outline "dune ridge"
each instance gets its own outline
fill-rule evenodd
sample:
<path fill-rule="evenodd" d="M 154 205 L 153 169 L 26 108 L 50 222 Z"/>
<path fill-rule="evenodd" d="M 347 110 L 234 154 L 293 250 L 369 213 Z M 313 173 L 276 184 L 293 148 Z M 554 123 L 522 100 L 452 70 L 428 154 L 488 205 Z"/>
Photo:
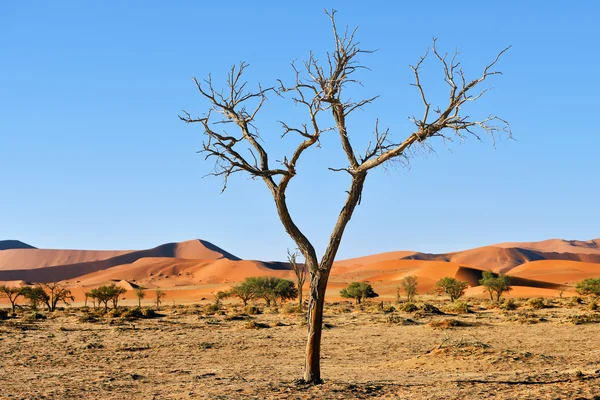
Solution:
<path fill-rule="evenodd" d="M 27 282 L 65 281 L 78 290 L 113 282 L 129 289 L 139 286 L 175 290 L 195 298 L 199 296 L 196 292 L 209 292 L 217 287 L 225 288 L 250 276 L 272 276 L 295 279 L 289 263 L 272 261 L 243 260 L 207 241 L 197 239 L 178 243 L 168 243 L 147 250 L 129 251 L 52 250 L 29 248 L 8 249 L 0 251 L 0 281 Z M 552 239 L 547 241 L 486 246 L 457 252 L 434 254 L 406 251 L 389 252 L 336 261 L 331 271 L 329 289 L 333 296 L 351 281 L 370 281 L 383 296 L 394 296 L 401 279 L 412 274 L 419 279 L 419 293 L 430 292 L 440 278 L 451 276 L 467 282 L 473 295 L 485 295 L 478 285 L 484 271 L 490 269 L 495 272 L 502 272 L 512 276 L 515 289 L 511 294 L 524 293 L 556 294 L 565 290 L 573 290 L 573 285 L 582 279 L 600 276 L 600 252 L 596 252 L 600 240 L 580 241 L 567 241 Z M 564 253 L 565 249 L 575 249 Z"/>
<path fill-rule="evenodd" d="M 88 261 L 50 265 L 34 268 L 6 268 L 0 269 L 0 281 L 19 280 L 42 282 L 70 280 L 77 277 L 123 264 L 130 264 L 142 258 L 154 257 L 192 259 L 215 260 L 223 258 L 236 260 L 240 259 L 206 241 L 198 240 L 192 240 L 179 243 L 167 243 L 148 250 L 117 252 L 117 255 L 110 256 L 113 252 L 105 253 L 97 253 L 101 255 L 107 254 L 109 257 Z M 59 254 L 52 261 L 69 257 L 72 253 L 50 250 L 5 250 L 11 252 L 20 251 L 15 256 L 23 256 L 24 252 L 34 252 L 32 256 L 39 264 L 39 259 L 48 254 L 52 255 Z M 96 253 L 74 252 L 82 257 L 94 257 Z M 32 258 L 25 257 L 26 261 Z M 13 265 L 23 265 L 17 263 Z M 4 254 L 0 253 L 0 257 Z"/>
<path fill-rule="evenodd" d="M 35 247 L 25 243 L 18 240 L 0 240 L 0 251 L 4 250 L 15 249 L 35 249 Z"/>

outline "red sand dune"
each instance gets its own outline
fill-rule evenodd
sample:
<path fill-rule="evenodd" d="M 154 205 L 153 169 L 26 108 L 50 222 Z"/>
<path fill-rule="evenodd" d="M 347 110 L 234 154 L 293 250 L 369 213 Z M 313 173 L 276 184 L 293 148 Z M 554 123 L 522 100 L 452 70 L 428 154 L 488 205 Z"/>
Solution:
<path fill-rule="evenodd" d="M 11 249 L 0 251 L 0 271 L 5 270 L 18 270 L 44 268 L 52 266 L 64 265 L 81 263 L 108 259 L 120 255 L 129 253 L 131 251 L 99 251 L 77 250 L 61 250 L 39 249 Z"/>
<path fill-rule="evenodd" d="M 512 248 L 504 248 L 492 246 L 487 246 L 453 253 L 437 254 L 416 253 L 405 258 L 410 259 L 437 261 L 444 261 L 473 267 L 486 270 L 490 269 L 495 272 L 501 272 L 505 273 L 522 264 L 534 261 L 543 260 L 562 260 L 600 263 L 600 254 L 545 252 L 526 249 L 518 247 Z"/>
<path fill-rule="evenodd" d="M 8 250 L 0 251 L 0 257 L 6 252 L 18 252 L 24 261 L 15 260 L 13 265 L 17 266 L 34 259 L 41 265 L 44 256 L 53 257 L 43 267 L 27 268 L 13 268 L 0 270 L 0 281 L 21 279 L 28 281 L 44 282 L 68 280 L 97 271 L 107 269 L 119 265 L 132 263 L 142 258 L 151 257 L 160 257 L 214 260 L 224 258 L 237 260 L 236 257 L 207 242 L 200 240 L 193 240 L 180 243 L 171 243 L 162 245 L 148 250 L 123 252 L 115 256 L 89 261 L 75 261 L 70 263 L 56 264 L 56 259 L 62 259 L 72 253 L 83 257 L 89 252 L 83 251 L 41 250 Z M 35 252 L 30 254 L 24 252 Z"/>
<path fill-rule="evenodd" d="M 222 259 L 214 260 L 191 260 L 172 258 L 142 258 L 130 264 L 121 265 L 78 277 L 75 283 L 79 286 L 92 286 L 115 280 L 122 279 L 146 287 L 164 287 L 189 286 L 211 284 L 229 284 L 242 281 L 247 277 L 268 275 L 289 278 L 294 276 L 292 270 L 275 270 L 260 262 L 255 261 Z"/>
<path fill-rule="evenodd" d="M 30 282 L 65 281 L 78 292 L 101 284 L 116 283 L 130 290 L 135 287 L 164 288 L 180 301 L 192 301 L 206 296 L 216 290 L 225 289 L 249 276 L 275 276 L 293 279 L 294 275 L 287 263 L 242 260 L 208 242 L 193 240 L 185 242 L 165 244 L 148 250 L 128 251 L 47 250 L 31 248 L 22 242 L 10 241 L 0 242 L 6 249 L 0 251 L 0 280 L 20 285 Z M 411 275 L 418 277 L 420 294 L 431 291 L 439 279 L 449 276 L 468 282 L 470 287 L 467 293 L 478 296 L 484 294 L 478 283 L 484 270 L 490 269 L 497 272 L 504 272 L 512 276 L 515 289 L 510 295 L 514 297 L 558 295 L 562 289 L 572 290 L 573 284 L 586 278 L 600 276 L 600 240 L 580 242 L 553 239 L 544 242 L 503 244 L 444 254 L 430 254 L 407 251 L 389 252 L 334 262 L 327 297 L 336 297 L 340 289 L 353 281 L 369 281 L 382 296 L 393 296 L 402 278 Z"/>
<path fill-rule="evenodd" d="M 510 271 L 509 275 L 516 277 L 520 277 L 533 279 L 560 284 L 571 285 L 590 277 L 600 277 L 600 263 L 588 263 L 575 261 L 553 260 L 542 260 L 524 264 L 517 267 Z"/>
<path fill-rule="evenodd" d="M 496 244 L 495 246 L 504 248 L 515 247 L 545 252 L 567 253 L 600 254 L 600 238 L 587 241 L 555 239 L 551 239 L 537 242 L 505 243 Z"/>

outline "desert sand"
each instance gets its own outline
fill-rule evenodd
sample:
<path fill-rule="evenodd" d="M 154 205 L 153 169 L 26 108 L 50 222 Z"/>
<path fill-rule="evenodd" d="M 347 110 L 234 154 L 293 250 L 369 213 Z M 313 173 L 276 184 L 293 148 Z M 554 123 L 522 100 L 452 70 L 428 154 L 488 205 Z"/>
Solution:
<path fill-rule="evenodd" d="M 548 300 L 544 309 L 534 309 L 524 300 L 516 300 L 517 310 L 500 310 L 486 300 L 471 300 L 471 312 L 459 315 L 447 309 L 449 302 L 420 296 L 417 305 L 425 301 L 445 311 L 444 315 L 401 312 L 402 305 L 386 303 L 382 310 L 376 301 L 359 307 L 347 302 L 326 304 L 322 363 L 324 384 L 310 387 L 301 383 L 306 331 L 303 314 L 284 312 L 286 308 L 268 309 L 257 315 L 247 315 L 239 304 L 227 304 L 216 312 L 199 305 L 163 307 L 154 319 L 130 319 L 114 314 L 102 315 L 86 309 L 69 308 L 48 315 L 44 320 L 32 319 L 25 313 L 0 322 L 0 346 L 3 356 L 0 370 L 1 398 L 38 399 L 365 399 L 597 399 L 600 392 L 600 345 L 597 339 L 600 313 L 589 309 L 589 304 L 578 304 L 567 299 Z"/>
<path fill-rule="evenodd" d="M 74 293 L 76 302 L 51 314 L 45 311 L 34 313 L 24 307 L 0 322 L 0 382 L 4 383 L 0 398 L 39 399 L 316 399 L 382 398 L 387 399 L 597 399 L 600 394 L 599 306 L 591 299 L 575 297 L 574 285 L 583 279 L 600 276 L 600 255 L 594 246 L 597 241 L 580 242 L 551 240 L 537 243 L 496 245 L 443 254 L 430 254 L 407 251 L 384 253 L 335 262 L 328 285 L 322 360 L 324 384 L 310 387 L 301 383 L 306 335 L 305 316 L 288 304 L 266 309 L 262 301 L 254 302 L 260 313 L 250 313 L 231 298 L 215 310 L 213 293 L 226 289 L 248 277 L 267 275 L 293 279 L 293 273 L 287 263 L 243 260 L 207 241 L 196 240 L 162 245 L 149 250 L 125 251 L 43 250 L 16 241 L 2 242 L 5 249 L 0 251 L 0 283 L 21 286 L 42 281 L 62 281 Z M 513 276 L 514 289 L 506 296 L 514 299 L 511 309 L 488 300 L 478 281 L 486 268 Z M 122 309 L 106 313 L 83 306 L 84 292 L 111 282 L 128 290 L 119 303 Z M 451 275 L 470 284 L 465 296 L 470 312 L 460 314 L 443 296 L 428 294 L 440 278 Z M 153 290 L 161 288 L 167 295 L 157 316 L 148 320 L 128 317 L 127 311 L 139 303 L 133 289 L 142 286 L 150 289 L 142 307 L 153 307 Z M 353 281 L 369 281 L 381 297 L 359 306 L 340 299 L 339 291 Z M 417 311 L 403 311 L 404 303 L 396 304 L 398 282 L 409 274 L 418 277 Z M 441 310 L 440 314 L 429 312 L 431 304 Z M 0 308 L 9 305 L 3 298 Z"/>

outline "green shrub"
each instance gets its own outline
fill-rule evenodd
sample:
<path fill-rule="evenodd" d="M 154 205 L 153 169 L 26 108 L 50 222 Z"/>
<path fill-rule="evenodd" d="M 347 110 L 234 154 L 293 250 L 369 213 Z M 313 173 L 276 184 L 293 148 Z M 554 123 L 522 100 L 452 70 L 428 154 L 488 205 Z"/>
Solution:
<path fill-rule="evenodd" d="M 471 312 L 469 308 L 469 304 L 467 302 L 463 301 L 457 301 L 447 306 L 446 309 L 450 312 L 456 313 L 459 314 L 465 314 Z"/>
<path fill-rule="evenodd" d="M 79 322 L 84 323 L 93 323 L 98 321 L 98 318 L 95 316 L 91 314 L 84 314 L 78 318 Z"/>
<path fill-rule="evenodd" d="M 420 305 L 419 309 L 425 313 L 430 314 L 443 314 L 438 308 L 432 305 L 427 303 L 424 303 Z"/>
<path fill-rule="evenodd" d="M 569 322 L 570 322 L 576 325 L 592 323 L 600 323 L 600 315 L 596 313 L 592 314 L 587 314 L 573 315 L 568 317 Z"/>
<path fill-rule="evenodd" d="M 107 316 L 111 318 L 117 318 L 121 316 L 123 312 L 119 309 L 118 308 L 114 308 L 107 312 Z"/>
<path fill-rule="evenodd" d="M 414 303 L 408 302 L 406 303 L 404 303 L 401 308 L 401 311 L 405 312 L 410 313 L 417 311 L 419 309 Z"/>
<path fill-rule="evenodd" d="M 203 313 L 206 315 L 212 315 L 218 312 L 220 309 L 219 305 L 212 303 L 214 304 L 207 304 L 203 306 Z"/>
<path fill-rule="evenodd" d="M 394 306 L 390 305 L 388 306 L 384 306 L 383 308 L 383 312 L 386 313 L 392 313 L 396 311 L 396 308 Z"/>
<path fill-rule="evenodd" d="M 339 295 L 343 298 L 355 299 L 357 304 L 361 304 L 361 301 L 370 298 L 378 297 L 379 296 L 373 289 L 371 285 L 367 282 L 352 282 L 348 287 L 341 290 Z"/>
<path fill-rule="evenodd" d="M 141 309 L 142 308 L 136 307 L 135 308 L 129 309 L 123 312 L 121 316 L 124 319 L 131 320 L 143 318 L 143 313 Z"/>
<path fill-rule="evenodd" d="M 261 311 L 258 307 L 251 305 L 249 305 L 244 307 L 244 313 L 248 314 L 249 315 L 257 315 L 261 313 Z"/>
<path fill-rule="evenodd" d="M 0 309 L 0 320 L 4 320 L 8 318 L 8 311 L 3 309 Z"/>
<path fill-rule="evenodd" d="M 450 296 L 450 300 L 453 302 L 464 295 L 465 292 L 468 287 L 468 282 L 460 281 L 452 277 L 445 277 L 441 279 L 436 283 L 437 292 L 444 293 Z"/>
<path fill-rule="evenodd" d="M 519 306 L 515 301 L 515 300 L 511 298 L 504 301 L 500 306 L 501 309 L 506 310 L 514 310 L 518 308 Z"/>
<path fill-rule="evenodd" d="M 536 309 L 541 309 L 546 308 L 546 303 L 543 298 L 533 298 L 528 301 L 528 305 L 533 308 Z"/>
<path fill-rule="evenodd" d="M 280 311 L 282 314 L 286 314 L 301 313 L 300 307 L 297 304 L 287 303 L 282 306 Z"/>
<path fill-rule="evenodd" d="M 160 315 L 152 308 L 146 308 L 142 310 L 142 313 L 143 317 L 148 319 L 157 317 Z"/>
<path fill-rule="evenodd" d="M 243 326 L 247 329 L 262 329 L 271 327 L 268 324 L 255 321 L 256 320 L 250 320 Z"/>
<path fill-rule="evenodd" d="M 39 320 L 43 320 L 47 319 L 47 316 L 39 312 L 35 311 L 33 311 L 33 312 L 29 314 L 24 316 L 23 319 L 27 321 Z"/>
<path fill-rule="evenodd" d="M 600 294 L 600 277 L 598 278 L 588 278 L 576 284 L 576 288 L 577 292 L 581 295 L 593 295 L 599 298 Z"/>

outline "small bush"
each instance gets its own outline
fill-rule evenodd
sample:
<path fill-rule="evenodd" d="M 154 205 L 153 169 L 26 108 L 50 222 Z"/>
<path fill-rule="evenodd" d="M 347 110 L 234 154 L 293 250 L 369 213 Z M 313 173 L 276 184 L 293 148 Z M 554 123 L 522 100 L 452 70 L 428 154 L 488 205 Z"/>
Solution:
<path fill-rule="evenodd" d="M 261 313 L 260 309 L 257 307 L 252 305 L 248 305 L 244 307 L 244 313 L 245 313 L 249 315 L 257 315 Z"/>
<path fill-rule="evenodd" d="M 600 315 L 598 314 L 580 314 L 578 315 L 568 316 L 568 321 L 576 325 L 592 323 L 600 323 Z"/>
<path fill-rule="evenodd" d="M 383 312 L 386 313 L 392 313 L 396 311 L 396 308 L 394 306 L 390 305 L 388 306 L 384 306 L 383 308 Z"/>
<path fill-rule="evenodd" d="M 515 301 L 515 300 L 511 298 L 504 301 L 500 306 L 501 309 L 506 310 L 516 310 L 519 306 Z"/>
<path fill-rule="evenodd" d="M 36 311 L 31 312 L 33 313 L 24 316 L 23 319 L 27 321 L 39 320 L 43 320 L 47 319 L 46 315 Z"/>
<path fill-rule="evenodd" d="M 404 325 L 402 326 L 411 325 L 418 325 L 418 322 L 415 321 L 409 318 L 403 318 L 399 315 L 393 312 L 389 314 L 388 314 L 386 318 L 386 323 L 389 324 Z"/>
<path fill-rule="evenodd" d="M 594 301 L 592 302 L 588 305 L 588 309 L 592 311 L 597 311 L 599 308 L 598 304 Z"/>
<path fill-rule="evenodd" d="M 430 314 L 444 314 L 438 308 L 432 305 L 427 303 L 422 303 L 424 304 L 420 305 L 419 309 L 425 313 Z"/>
<path fill-rule="evenodd" d="M 8 319 L 8 311 L 3 309 L 0 309 L 0 320 L 3 320 Z"/>
<path fill-rule="evenodd" d="M 125 311 L 120 316 L 124 319 L 131 320 L 143 318 L 143 314 L 142 310 L 138 307 L 134 307 L 136 308 L 129 309 Z"/>
<path fill-rule="evenodd" d="M 541 309 L 546 308 L 546 303 L 543 298 L 536 298 L 528 300 L 528 304 L 529 306 L 534 309 Z"/>
<path fill-rule="evenodd" d="M 252 320 L 250 320 L 243 326 L 247 329 L 262 329 L 271 327 L 268 324 L 259 322 Z"/>
<path fill-rule="evenodd" d="M 203 306 L 202 310 L 205 315 L 213 315 L 219 311 L 220 309 L 219 305 L 215 304 L 208 304 Z"/>
<path fill-rule="evenodd" d="M 574 306 L 580 305 L 584 303 L 583 299 L 581 297 L 577 296 L 574 296 L 570 298 L 570 304 Z"/>
<path fill-rule="evenodd" d="M 439 329 L 447 329 L 455 327 L 458 327 L 469 326 L 469 324 L 465 322 L 454 319 L 443 319 L 441 320 L 433 321 L 429 324 L 432 328 Z"/>
<path fill-rule="evenodd" d="M 91 314 L 84 314 L 78 318 L 78 321 L 82 323 L 93 323 L 98 321 L 98 318 L 95 316 Z"/>
<path fill-rule="evenodd" d="M 155 318 L 159 316 L 159 315 L 154 309 L 150 308 L 146 308 L 142 310 L 142 313 L 143 317 L 148 319 L 151 318 Z"/>
<path fill-rule="evenodd" d="M 457 301 L 447 306 L 446 309 L 450 312 L 456 313 L 459 314 L 465 314 L 471 312 L 469 308 L 469 304 L 467 302 L 463 301 Z"/>
<path fill-rule="evenodd" d="M 408 303 L 404 303 L 401 308 L 401 311 L 405 312 L 410 313 L 417 311 L 419 309 L 414 303 L 406 302 Z"/>
<path fill-rule="evenodd" d="M 112 310 L 108 311 L 107 316 L 111 318 L 116 318 L 121 317 L 121 316 L 123 312 L 118 308 L 114 308 L 116 309 L 110 309 Z"/>
<path fill-rule="evenodd" d="M 280 312 L 283 314 L 289 314 L 296 313 L 300 313 L 301 311 L 298 305 L 297 304 L 287 303 L 286 302 L 281 308 Z"/>

